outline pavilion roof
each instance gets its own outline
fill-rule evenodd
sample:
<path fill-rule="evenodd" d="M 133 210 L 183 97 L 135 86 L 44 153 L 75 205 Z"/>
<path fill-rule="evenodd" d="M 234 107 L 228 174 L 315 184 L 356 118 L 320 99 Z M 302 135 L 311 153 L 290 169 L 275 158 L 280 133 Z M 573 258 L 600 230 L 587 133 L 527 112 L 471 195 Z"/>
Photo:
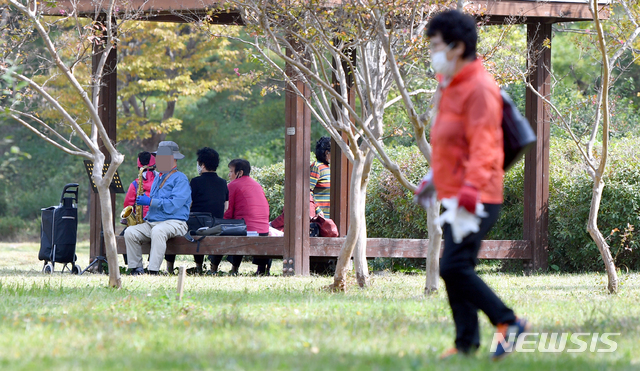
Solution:
<path fill-rule="evenodd" d="M 490 24 L 500 24 L 508 22 L 527 23 L 539 22 L 548 23 L 591 20 L 592 16 L 589 10 L 586 0 L 476 0 L 468 3 L 465 7 L 466 11 L 475 12 L 487 17 Z M 221 2 L 218 0 L 131 0 L 127 2 L 128 6 L 138 10 L 145 14 L 143 18 L 152 21 L 184 22 L 190 16 L 201 16 L 211 12 Z M 222 24 L 242 24 L 242 19 L 239 11 L 231 11 L 217 12 L 213 11 L 212 22 Z M 108 0 L 97 0 L 87 1 L 79 0 L 78 9 L 81 15 L 94 16 L 98 10 L 107 6 Z M 609 18 L 609 0 L 599 0 L 601 18 Z M 58 14 L 62 8 L 68 12 L 72 10 L 72 2 L 68 0 L 63 0 L 58 3 L 58 8 L 51 13 Z"/>

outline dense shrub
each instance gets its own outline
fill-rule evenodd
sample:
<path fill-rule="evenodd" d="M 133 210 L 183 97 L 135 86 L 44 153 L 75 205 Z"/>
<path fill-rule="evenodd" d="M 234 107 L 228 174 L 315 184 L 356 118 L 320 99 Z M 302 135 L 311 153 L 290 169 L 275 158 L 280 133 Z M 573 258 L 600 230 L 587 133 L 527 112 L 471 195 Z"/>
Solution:
<path fill-rule="evenodd" d="M 380 162 L 375 161 L 370 175 L 370 181 L 368 186 L 366 204 L 367 232 L 369 237 L 388 238 L 427 238 L 427 225 L 426 212 L 413 202 L 413 194 L 401 186 L 392 174 L 384 168 Z M 387 149 L 389 156 L 396 161 L 409 180 L 415 184 L 427 173 L 429 168 L 427 162 L 415 147 L 397 147 Z"/>
<path fill-rule="evenodd" d="M 0 217 L 0 235 L 3 241 L 9 241 L 13 240 L 26 230 L 28 225 L 28 222 L 16 216 L 8 216 L 4 217 Z"/>
<path fill-rule="evenodd" d="M 261 184 L 263 188 L 270 207 L 270 220 L 274 219 L 282 213 L 284 204 L 284 161 L 270 166 L 261 168 L 252 168 L 251 175 L 257 182 Z"/>
<path fill-rule="evenodd" d="M 586 224 L 591 200 L 592 182 L 586 171 L 579 152 L 573 143 L 559 139 L 552 139 L 550 151 L 549 218 L 549 262 L 553 268 L 566 271 L 601 270 L 603 265 L 597 248 L 586 230 Z M 633 139 L 618 139 L 611 145 L 608 169 L 605 179 L 606 184 L 599 213 L 598 224 L 601 231 L 608 240 L 617 265 L 640 270 L 640 256 L 636 250 L 639 246 L 631 229 L 640 227 L 640 156 Z M 373 166 L 367 194 L 366 211 L 368 236 L 382 238 L 427 238 L 426 212 L 412 202 L 412 194 L 400 186 L 393 176 L 376 161 Z M 504 178 L 505 193 L 503 209 L 499 220 L 487 239 L 522 239 L 523 232 L 524 162 L 519 162 Z M 284 197 L 284 164 L 280 163 L 268 167 L 252 170 L 253 177 L 263 185 L 271 210 L 271 220 L 282 212 Z M 389 154 L 399 165 L 411 181 L 415 183 L 428 171 L 428 165 L 416 147 L 388 148 Z M 381 262 L 381 264 L 396 264 L 392 262 Z"/>
<path fill-rule="evenodd" d="M 597 247 L 586 230 L 592 192 L 592 182 L 582 165 L 577 159 L 579 154 L 567 148 L 576 148 L 571 143 L 555 142 L 552 146 L 554 159 L 550 171 L 551 175 L 549 217 L 549 253 L 550 263 L 563 270 L 575 271 L 584 270 L 600 270 L 603 264 Z M 609 164 L 604 179 L 606 184 L 604 189 L 598 217 L 598 227 L 608 241 L 618 266 L 626 266 L 633 269 L 640 269 L 640 260 L 637 250 L 637 241 L 630 235 L 623 241 L 624 230 L 629 226 L 640 227 L 640 157 L 637 151 L 635 141 L 631 139 L 621 139 L 614 142 L 610 149 Z M 555 155 L 561 158 L 555 161 Z"/>
<path fill-rule="evenodd" d="M 586 171 L 578 150 L 574 144 L 565 140 L 552 139 L 550 151 L 549 218 L 549 263 L 554 268 L 566 271 L 601 270 L 603 266 L 599 251 L 586 230 L 592 191 L 592 182 Z M 611 146 L 608 169 L 605 179 L 606 185 L 604 190 L 599 213 L 598 226 L 610 245 L 617 265 L 640 270 L 640 256 L 637 251 L 638 243 L 634 238 L 632 229 L 640 226 L 640 158 L 634 139 L 619 139 Z M 404 238 L 427 238 L 426 216 L 421 209 L 412 204 L 410 192 L 403 190 L 395 179 L 377 163 L 374 169 L 367 199 L 367 217 L 368 233 L 370 237 Z M 522 239 L 523 232 L 524 178 L 524 162 L 520 163 L 505 176 L 504 186 L 505 190 L 504 203 L 500 218 L 487 239 Z M 414 182 L 427 171 L 427 166 L 416 148 L 390 150 L 391 155 L 409 174 Z"/>

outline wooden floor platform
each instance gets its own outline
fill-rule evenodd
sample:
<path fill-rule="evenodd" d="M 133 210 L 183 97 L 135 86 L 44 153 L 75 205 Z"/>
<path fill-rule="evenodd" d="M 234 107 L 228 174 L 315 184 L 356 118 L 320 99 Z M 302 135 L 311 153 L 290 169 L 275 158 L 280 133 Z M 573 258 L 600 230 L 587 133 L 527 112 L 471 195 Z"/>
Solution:
<path fill-rule="evenodd" d="M 178 237 L 168 240 L 166 253 L 182 255 L 205 255 L 214 254 L 225 255 L 229 254 L 238 255 L 267 256 L 277 258 L 282 258 L 284 249 L 284 237 L 252 237 L 210 236 L 203 239 L 200 243 L 199 251 L 196 251 L 197 247 L 196 243 L 190 242 L 183 237 Z M 367 258 L 381 257 L 410 258 L 426 258 L 428 244 L 428 240 L 412 239 L 400 239 L 368 238 L 367 243 Z M 513 259 L 528 260 L 532 259 L 532 250 L 530 241 L 518 240 L 488 240 L 483 242 L 479 255 L 479 259 Z M 344 238 L 334 238 L 312 237 L 310 241 L 309 257 L 337 257 L 341 247 L 344 242 Z M 126 253 L 124 237 L 118 236 L 117 240 L 118 254 Z M 148 254 L 151 246 L 147 243 L 143 248 L 143 253 Z"/>

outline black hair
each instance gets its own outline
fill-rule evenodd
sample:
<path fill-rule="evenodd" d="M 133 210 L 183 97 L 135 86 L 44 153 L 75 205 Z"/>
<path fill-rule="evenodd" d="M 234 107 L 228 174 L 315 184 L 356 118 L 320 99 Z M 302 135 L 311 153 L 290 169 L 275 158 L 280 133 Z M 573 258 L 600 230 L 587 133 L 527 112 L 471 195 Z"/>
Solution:
<path fill-rule="evenodd" d="M 248 161 L 244 159 L 234 159 L 229 162 L 228 167 L 234 167 L 234 169 L 236 173 L 241 170 L 243 171 L 243 176 L 247 176 L 250 175 L 251 167 L 249 161 Z"/>
<path fill-rule="evenodd" d="M 439 33 L 446 44 L 461 42 L 465 45 L 465 50 L 461 57 L 464 59 L 475 59 L 476 53 L 476 49 L 478 37 L 475 19 L 471 16 L 463 13 L 457 10 L 447 10 L 435 15 L 427 25 L 427 36 L 432 37 Z"/>
<path fill-rule="evenodd" d="M 138 153 L 138 158 L 142 166 L 144 166 L 148 165 L 151 159 L 152 154 L 149 152 L 145 151 Z"/>
<path fill-rule="evenodd" d="M 329 161 L 326 157 L 326 151 L 330 151 L 331 149 L 331 141 L 330 137 L 322 137 L 316 142 L 315 155 L 317 160 L 325 164 L 325 165 L 329 165 Z"/>
<path fill-rule="evenodd" d="M 202 164 L 207 170 L 212 171 L 216 171 L 219 165 L 219 156 L 218 152 L 211 148 L 207 147 L 203 147 L 197 151 L 197 159 L 198 163 Z"/>

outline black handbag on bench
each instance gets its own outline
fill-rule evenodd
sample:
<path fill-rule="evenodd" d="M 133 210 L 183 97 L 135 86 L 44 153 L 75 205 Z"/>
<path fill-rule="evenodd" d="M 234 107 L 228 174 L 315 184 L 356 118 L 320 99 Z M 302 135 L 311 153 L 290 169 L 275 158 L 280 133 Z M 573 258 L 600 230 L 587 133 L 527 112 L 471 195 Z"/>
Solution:
<path fill-rule="evenodd" d="M 189 214 L 189 218 L 187 222 L 188 229 L 187 233 L 192 235 L 196 234 L 196 231 L 202 228 L 209 228 L 213 226 L 215 219 L 211 213 L 205 212 L 192 212 Z"/>
<path fill-rule="evenodd" d="M 201 216 L 199 219 L 205 222 L 206 224 L 194 230 L 189 225 L 189 230 L 185 237 L 188 241 L 197 243 L 197 247 L 196 252 L 199 252 L 200 241 L 201 241 L 207 236 L 247 236 L 246 222 L 242 219 L 224 219 L 212 217 L 210 224 L 206 218 Z M 190 221 L 192 219 L 191 214 L 208 214 L 211 218 L 211 213 L 190 213 Z M 191 233 L 201 237 L 196 239 L 191 236 Z M 193 226 L 195 227 L 196 223 L 195 221 L 196 217 L 194 216 Z"/>
<path fill-rule="evenodd" d="M 204 228 L 199 229 L 195 234 L 202 236 L 247 236 L 247 229 L 245 221 L 242 219 L 226 219 L 214 218 L 213 226 L 209 228 L 204 229 Z"/>
<path fill-rule="evenodd" d="M 199 252 L 199 248 L 200 242 L 203 237 L 196 240 L 191 236 L 196 234 L 199 229 L 204 229 L 212 227 L 214 223 L 215 219 L 210 212 L 190 212 L 187 222 L 188 231 L 184 236 L 188 241 L 192 242 L 197 243 L 197 247 L 196 251 Z"/>

